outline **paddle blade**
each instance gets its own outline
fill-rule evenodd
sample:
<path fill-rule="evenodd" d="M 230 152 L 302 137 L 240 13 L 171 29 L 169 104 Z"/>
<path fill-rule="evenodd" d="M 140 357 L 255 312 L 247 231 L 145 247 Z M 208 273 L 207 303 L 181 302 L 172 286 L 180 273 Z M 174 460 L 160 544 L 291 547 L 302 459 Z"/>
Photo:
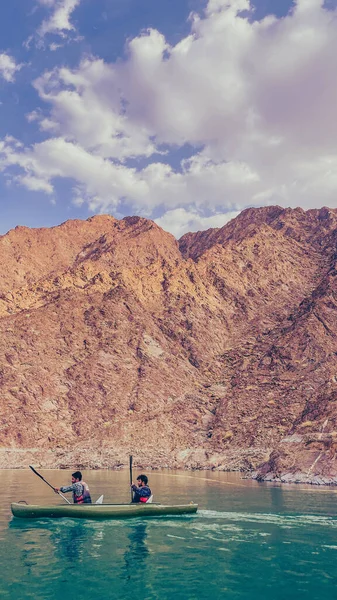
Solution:
<path fill-rule="evenodd" d="M 29 466 L 30 468 L 33 472 L 36 475 L 48 485 L 53 489 L 55 488 L 47 481 L 45 479 L 41 474 L 36 471 L 36 469 L 30 465 Z"/>
<path fill-rule="evenodd" d="M 102 495 L 96 500 L 95 504 L 103 504 L 103 500 L 104 496 Z"/>
<path fill-rule="evenodd" d="M 54 487 L 40 474 L 30 465 L 29 464 L 30 469 L 43 481 L 55 492 L 56 491 Z M 60 491 L 56 492 L 67 502 L 65 503 L 71 504 L 71 503 Z"/>
<path fill-rule="evenodd" d="M 40 477 L 42 476 L 35 470 L 33 466 L 29 465 L 29 467 L 34 473 L 35 474 Z"/>

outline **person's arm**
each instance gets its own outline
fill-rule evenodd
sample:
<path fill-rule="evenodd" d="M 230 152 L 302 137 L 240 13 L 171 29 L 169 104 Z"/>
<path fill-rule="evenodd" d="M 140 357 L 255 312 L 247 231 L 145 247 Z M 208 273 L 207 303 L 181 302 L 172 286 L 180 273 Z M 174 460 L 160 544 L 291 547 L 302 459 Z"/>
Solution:
<path fill-rule="evenodd" d="M 59 488 L 54 488 L 56 492 L 57 492 L 61 491 L 62 493 L 73 492 L 78 496 L 80 496 L 82 495 L 82 491 L 83 485 L 77 482 L 73 484 L 72 484 L 69 486 L 63 486 Z"/>
<path fill-rule="evenodd" d="M 76 484 L 73 484 L 69 486 L 63 486 L 58 490 L 61 491 L 63 493 L 71 492 L 75 492 L 76 494 Z"/>

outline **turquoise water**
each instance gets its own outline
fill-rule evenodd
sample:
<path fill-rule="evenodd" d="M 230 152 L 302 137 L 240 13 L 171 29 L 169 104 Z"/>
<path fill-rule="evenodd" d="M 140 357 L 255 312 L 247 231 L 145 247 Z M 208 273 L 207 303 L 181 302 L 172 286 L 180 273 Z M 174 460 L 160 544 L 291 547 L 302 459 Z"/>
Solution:
<path fill-rule="evenodd" d="M 11 518 L 10 502 L 24 499 L 32 503 L 58 503 L 59 499 L 45 484 L 28 471 L 1 471 L 2 485 L 0 508 L 0 598 L 6 600 L 70 599 L 81 597 L 92 600 L 111 599 L 199 600 L 209 598 L 282 600 L 286 599 L 335 600 L 337 579 L 337 529 L 336 490 L 295 486 L 280 487 L 243 480 L 236 474 L 204 472 L 187 473 L 164 471 L 150 473 L 150 482 L 156 501 L 180 503 L 198 501 L 200 509 L 196 515 L 175 517 L 105 521 L 48 520 L 28 521 Z M 128 472 L 95 471 L 85 474 L 85 480 L 89 483 L 94 499 L 104 492 L 104 502 L 129 502 Z M 53 485 L 67 484 L 70 472 L 41 471 Z"/>

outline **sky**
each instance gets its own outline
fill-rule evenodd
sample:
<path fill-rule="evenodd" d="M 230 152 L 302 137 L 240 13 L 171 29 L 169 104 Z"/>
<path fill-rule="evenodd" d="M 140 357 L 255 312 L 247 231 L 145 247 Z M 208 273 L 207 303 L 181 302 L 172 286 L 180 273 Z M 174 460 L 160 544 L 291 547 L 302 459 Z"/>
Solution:
<path fill-rule="evenodd" d="M 11 0 L 0 5 L 0 235 L 16 226 L 51 227 L 73 218 L 86 219 L 95 214 L 110 214 L 117 218 L 136 214 L 151 219 L 178 238 L 186 232 L 222 226 L 245 208 L 272 205 L 309 208 L 337 207 L 337 0 L 131 0 Z"/>

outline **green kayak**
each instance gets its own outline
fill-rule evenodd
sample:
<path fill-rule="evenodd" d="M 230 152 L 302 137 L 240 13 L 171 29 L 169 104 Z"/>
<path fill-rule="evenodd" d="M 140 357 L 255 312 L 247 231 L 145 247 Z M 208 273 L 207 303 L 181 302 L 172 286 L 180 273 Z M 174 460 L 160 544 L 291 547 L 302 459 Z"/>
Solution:
<path fill-rule="evenodd" d="M 169 515 L 179 515 L 195 513 L 199 505 L 192 503 L 185 505 L 164 505 L 152 503 L 146 504 L 67 504 L 48 506 L 32 505 L 21 503 L 11 503 L 11 509 L 14 516 L 22 518 L 61 518 L 66 517 L 88 519 L 109 519 L 125 517 L 141 517 Z"/>

